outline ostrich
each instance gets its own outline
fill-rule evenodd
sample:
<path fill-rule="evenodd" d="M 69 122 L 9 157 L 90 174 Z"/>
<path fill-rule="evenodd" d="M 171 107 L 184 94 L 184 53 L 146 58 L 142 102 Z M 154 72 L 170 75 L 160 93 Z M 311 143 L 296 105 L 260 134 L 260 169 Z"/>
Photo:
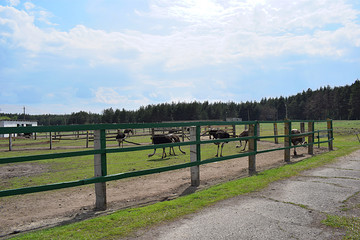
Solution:
<path fill-rule="evenodd" d="M 291 140 L 292 145 L 296 146 L 298 144 L 302 145 L 307 143 L 304 141 L 304 137 L 298 136 L 296 137 L 292 137 Z M 300 134 L 301 132 L 297 129 L 292 129 L 291 132 L 291 134 Z M 294 156 L 297 156 L 296 148 L 294 148 Z"/>
<path fill-rule="evenodd" d="M 117 133 L 116 140 L 117 140 L 119 144 L 119 148 L 121 145 L 123 148 L 123 143 L 126 137 L 125 133 L 120 130 L 118 130 L 118 135 Z"/>
<path fill-rule="evenodd" d="M 210 130 L 209 133 L 211 137 L 212 135 L 214 139 L 223 139 L 230 138 L 230 134 L 226 132 L 223 130 L 219 130 L 213 131 L 215 130 Z M 220 143 L 221 142 L 215 142 L 217 143 L 213 143 L 218 146 L 217 150 L 217 154 L 214 156 L 218 157 L 218 154 L 220 145 L 221 143 L 221 150 L 220 157 L 222 157 L 222 153 L 223 147 L 225 143 L 229 143 L 228 142 L 224 142 Z"/>
<path fill-rule="evenodd" d="M 240 137 L 247 137 L 249 136 L 249 132 L 248 130 L 244 130 L 239 136 Z M 245 145 L 243 149 L 241 150 L 244 151 L 248 142 L 248 139 L 245 140 Z M 242 140 L 240 140 L 240 145 L 237 145 L 236 148 L 240 148 L 242 145 Z"/>
<path fill-rule="evenodd" d="M 180 142 L 180 139 L 178 135 L 174 134 L 168 134 L 168 135 L 171 139 L 173 143 Z M 170 147 L 170 155 L 171 153 L 171 148 L 173 151 L 174 155 L 176 155 L 173 147 Z M 186 154 L 186 152 L 182 151 L 179 145 L 179 151 L 184 154 Z"/>
<path fill-rule="evenodd" d="M 214 137 L 217 131 L 220 131 L 216 129 L 211 129 L 208 131 L 209 135 L 209 139 L 213 138 L 211 137 L 216 138 Z"/>
<path fill-rule="evenodd" d="M 127 136 L 128 137 L 130 137 L 130 132 L 132 136 L 133 134 L 133 130 L 131 129 L 125 129 L 124 132 Z"/>
<path fill-rule="evenodd" d="M 30 138 L 32 135 L 32 133 L 25 133 L 22 135 L 26 138 Z"/>
<path fill-rule="evenodd" d="M 171 129 L 167 132 L 170 134 L 177 133 L 179 131 L 176 129 Z"/>
<path fill-rule="evenodd" d="M 165 134 L 162 134 L 158 135 L 154 135 L 152 138 L 153 145 L 154 144 L 164 144 L 169 143 L 180 142 L 180 140 L 178 136 L 174 134 L 169 134 L 163 135 Z M 162 158 L 166 157 L 165 147 L 164 146 L 163 151 Z M 153 154 L 149 154 L 148 157 L 149 157 L 153 156 L 156 152 L 156 148 L 155 147 Z M 172 148 L 174 154 L 175 156 L 175 151 L 174 151 L 173 147 L 170 147 L 170 151 L 169 153 L 171 156 L 171 150 Z M 183 154 L 187 154 L 185 152 L 181 150 L 180 146 L 179 145 L 179 149 Z"/>

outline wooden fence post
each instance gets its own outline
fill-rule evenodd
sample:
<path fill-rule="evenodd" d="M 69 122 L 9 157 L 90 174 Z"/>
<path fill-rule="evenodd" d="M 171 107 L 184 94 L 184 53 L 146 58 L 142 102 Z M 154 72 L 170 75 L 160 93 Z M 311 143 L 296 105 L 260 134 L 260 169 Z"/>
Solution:
<path fill-rule="evenodd" d="M 285 162 L 290 162 L 290 148 L 287 148 L 291 146 L 290 137 L 285 137 L 284 140 L 284 146 L 286 149 L 284 151 L 284 158 Z M 291 122 L 287 120 L 286 120 L 284 124 L 284 135 L 289 135 L 290 133 L 291 126 Z"/>
<path fill-rule="evenodd" d="M 248 167 L 249 175 L 252 175 L 256 173 L 256 154 L 252 155 L 249 155 L 248 158 Z M 256 151 L 256 147 L 257 141 L 256 139 L 249 139 L 249 152 L 253 152 Z M 255 132 L 258 125 L 253 124 L 249 124 L 249 137 L 251 137 L 256 136 L 256 132 Z"/>
<path fill-rule="evenodd" d="M 300 133 L 305 133 L 305 124 L 306 123 L 302 122 L 300 124 Z M 305 142 L 305 138 L 306 137 L 302 136 L 302 142 Z"/>
<path fill-rule="evenodd" d="M 95 209 L 98 210 L 105 210 L 106 208 L 106 182 L 98 182 L 100 183 L 95 183 L 95 192 L 96 198 Z M 95 154 L 94 157 L 94 167 L 95 177 L 106 176 L 107 174 L 106 157 L 106 153 L 102 153 L 100 154 Z M 106 136 L 105 131 L 106 130 L 103 129 L 99 130 L 95 130 L 94 133 L 94 148 L 95 150 L 104 149 L 106 148 Z"/>
<path fill-rule="evenodd" d="M 50 149 L 52 149 L 52 132 L 49 132 L 50 144 Z"/>
<path fill-rule="evenodd" d="M 199 166 L 194 166 L 190 167 L 191 179 L 191 186 L 192 186 L 196 187 L 200 185 L 200 166 L 198 165 Z M 190 145 L 190 160 L 191 162 L 195 162 L 200 161 L 200 148 L 199 144 L 195 144 L 197 145 Z M 200 139 L 200 127 L 198 126 L 196 127 L 190 127 L 190 141 L 199 141 Z"/>
<path fill-rule="evenodd" d="M 151 128 L 151 136 L 154 137 L 155 133 L 155 129 L 153 128 Z"/>
<path fill-rule="evenodd" d="M 312 134 L 308 135 L 308 154 L 313 155 L 313 151 L 314 145 L 313 147 L 314 139 L 314 133 L 310 133 Z M 308 132 L 313 132 L 314 130 L 314 122 L 308 122 Z"/>
<path fill-rule="evenodd" d="M 305 124 L 306 123 L 302 122 L 300 124 L 300 132 L 303 133 L 305 132 Z"/>
<path fill-rule="evenodd" d="M 11 134 L 13 133 L 9 133 L 9 151 L 12 151 L 12 137 Z"/>
<path fill-rule="evenodd" d="M 274 123 L 274 136 L 277 136 L 278 134 L 278 130 L 277 123 Z M 275 139 L 275 144 L 278 144 L 278 137 L 273 138 Z"/>
<path fill-rule="evenodd" d="M 86 148 L 90 147 L 89 146 L 89 130 L 87 130 L 86 135 Z"/>
<path fill-rule="evenodd" d="M 185 127 L 181 127 L 181 131 L 182 141 L 183 143 L 185 139 Z"/>
<path fill-rule="evenodd" d="M 333 149 L 333 131 L 332 120 L 328 119 L 327 119 L 328 121 L 327 122 L 328 138 L 329 142 L 328 143 L 328 147 L 329 151 L 332 151 Z"/>

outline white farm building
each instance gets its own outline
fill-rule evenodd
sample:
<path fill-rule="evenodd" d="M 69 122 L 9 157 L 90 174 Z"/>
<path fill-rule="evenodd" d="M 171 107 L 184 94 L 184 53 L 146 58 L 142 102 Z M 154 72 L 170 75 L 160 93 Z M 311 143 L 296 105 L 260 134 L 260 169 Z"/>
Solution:
<path fill-rule="evenodd" d="M 24 127 L 33 126 L 37 126 L 37 122 L 35 121 L 17 121 L 1 120 L 0 123 L 0 127 Z M 0 137 L 9 137 L 9 134 L 0 134 Z M 14 135 L 17 136 L 17 134 Z"/>

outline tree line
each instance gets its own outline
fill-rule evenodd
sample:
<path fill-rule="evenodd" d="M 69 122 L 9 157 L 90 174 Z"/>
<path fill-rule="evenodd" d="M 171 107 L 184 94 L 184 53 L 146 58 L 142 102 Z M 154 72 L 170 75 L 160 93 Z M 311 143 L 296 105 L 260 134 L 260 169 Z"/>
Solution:
<path fill-rule="evenodd" d="M 225 120 L 228 118 L 240 118 L 244 121 L 253 120 L 282 120 L 286 118 L 290 119 L 307 120 L 320 120 L 328 118 L 336 120 L 360 120 L 360 80 L 356 80 L 353 84 L 340 87 L 334 87 L 326 86 L 314 91 L 310 89 L 289 97 L 263 98 L 260 102 L 250 101 L 238 103 L 232 102 L 217 102 L 211 103 L 207 101 L 203 102 L 194 101 L 190 103 L 180 102 L 165 103 L 142 106 L 137 110 L 130 111 L 123 108 L 121 110 L 110 108 L 104 110 L 101 114 L 82 111 L 69 114 L 59 115 L 48 114 L 44 115 L 33 115 L 13 114 L 1 113 L 0 118 L 6 120 L 31 120 L 38 121 L 38 125 L 57 125 L 80 124 L 115 123 L 144 123 L 170 121 Z"/>

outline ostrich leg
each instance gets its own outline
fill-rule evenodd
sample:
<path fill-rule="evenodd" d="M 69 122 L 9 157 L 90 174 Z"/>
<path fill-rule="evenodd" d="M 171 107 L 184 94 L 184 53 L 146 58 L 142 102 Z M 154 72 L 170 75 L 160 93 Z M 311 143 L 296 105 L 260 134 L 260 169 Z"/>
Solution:
<path fill-rule="evenodd" d="M 155 155 L 156 151 L 156 149 L 155 147 L 153 154 L 149 154 L 148 157 L 153 157 L 151 156 Z"/>
<path fill-rule="evenodd" d="M 222 142 L 221 149 L 220 157 L 222 157 L 222 153 L 225 142 L 223 144 Z"/>

